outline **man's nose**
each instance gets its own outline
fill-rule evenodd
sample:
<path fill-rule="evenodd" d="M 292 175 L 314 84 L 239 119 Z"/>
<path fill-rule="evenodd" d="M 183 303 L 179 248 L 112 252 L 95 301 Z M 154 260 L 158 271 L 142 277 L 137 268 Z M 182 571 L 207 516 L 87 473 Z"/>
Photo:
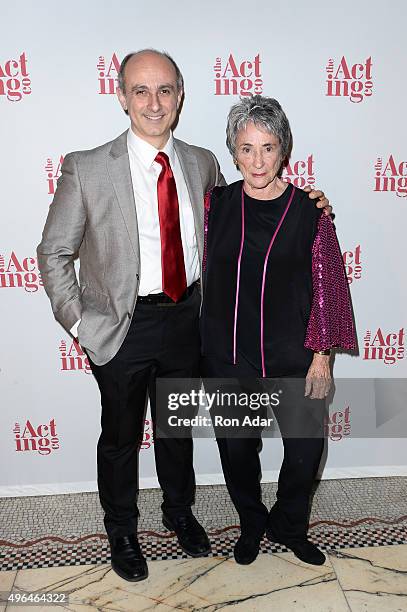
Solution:
<path fill-rule="evenodd" d="M 149 106 L 152 111 L 157 112 L 160 108 L 160 99 L 157 92 L 153 92 L 150 94 L 149 101 Z"/>

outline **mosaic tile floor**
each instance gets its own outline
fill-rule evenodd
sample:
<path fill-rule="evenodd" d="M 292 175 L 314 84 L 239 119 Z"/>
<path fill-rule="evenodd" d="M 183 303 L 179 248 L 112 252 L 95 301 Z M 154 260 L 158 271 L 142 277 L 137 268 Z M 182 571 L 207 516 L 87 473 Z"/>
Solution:
<path fill-rule="evenodd" d="M 0 500 L 1 531 L 0 540 L 0 570 L 6 571 L 48 567 L 102 564 L 109 562 L 109 551 L 103 525 L 102 514 L 96 493 L 83 493 L 68 495 L 16 498 L 4 498 Z M 363 547 L 407 544 L 407 479 L 399 477 L 320 481 L 315 493 L 310 524 L 310 538 L 328 552 Z M 238 519 L 224 486 L 198 486 L 194 513 L 208 531 L 212 544 L 212 557 L 231 557 L 238 530 Z M 143 550 L 149 560 L 188 559 L 178 545 L 176 538 L 162 526 L 160 509 L 161 493 L 158 489 L 141 490 L 139 501 L 140 514 L 140 542 Z M 277 484 L 263 484 L 263 498 L 268 507 L 273 505 Z M 287 549 L 264 540 L 262 544 L 262 553 L 284 553 Z"/>

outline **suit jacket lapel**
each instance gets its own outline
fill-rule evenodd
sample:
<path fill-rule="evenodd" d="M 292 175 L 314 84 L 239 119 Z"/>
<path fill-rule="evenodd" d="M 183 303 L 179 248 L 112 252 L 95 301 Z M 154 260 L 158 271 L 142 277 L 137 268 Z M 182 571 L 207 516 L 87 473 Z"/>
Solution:
<path fill-rule="evenodd" d="M 140 261 L 138 230 L 137 218 L 130 167 L 127 145 L 127 130 L 116 139 L 112 143 L 107 163 L 108 170 L 122 215 L 128 230 L 129 236 L 137 261 Z M 185 179 L 191 202 L 194 218 L 195 228 L 199 254 L 202 260 L 203 246 L 204 218 L 203 201 L 204 197 L 201 176 L 196 158 L 186 143 L 174 138 L 174 145 L 182 170 Z"/>
<path fill-rule="evenodd" d="M 137 217 L 130 168 L 127 144 L 127 130 L 112 142 L 107 164 L 110 178 L 112 182 L 119 206 L 128 231 L 130 239 L 137 261 L 140 261 Z"/>
<path fill-rule="evenodd" d="M 203 206 L 204 196 L 201 177 L 197 161 L 187 144 L 179 140 L 174 138 L 174 146 L 179 160 L 186 183 L 190 198 L 193 211 L 198 249 L 200 256 L 200 260 L 202 259 L 203 245 L 204 219 L 204 208 Z"/>

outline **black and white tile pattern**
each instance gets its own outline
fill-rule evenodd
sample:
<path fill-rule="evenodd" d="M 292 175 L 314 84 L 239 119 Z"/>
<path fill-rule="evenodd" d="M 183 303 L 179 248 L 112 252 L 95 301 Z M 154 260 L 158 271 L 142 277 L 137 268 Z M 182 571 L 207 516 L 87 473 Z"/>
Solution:
<path fill-rule="evenodd" d="M 5 570 L 107 563 L 110 557 L 109 549 L 103 526 L 103 516 L 96 493 L 18 498 L 5 498 L 0 501 L 2 528 L 0 539 L 0 569 Z M 314 498 L 311 517 L 310 538 L 326 551 L 337 551 L 347 548 L 407 544 L 407 478 L 395 477 L 348 480 L 322 481 L 317 488 Z M 238 533 L 238 519 L 223 485 L 198 487 L 194 512 L 209 533 L 212 544 L 212 556 L 231 556 Z M 188 558 L 179 547 L 175 537 L 162 527 L 160 511 L 161 494 L 158 489 L 140 491 L 140 543 L 147 558 L 151 560 L 177 559 Z M 264 502 L 270 507 L 275 499 L 276 483 L 263 485 Z M 263 539 L 262 552 L 286 552 L 286 548 L 278 544 L 271 543 Z"/>

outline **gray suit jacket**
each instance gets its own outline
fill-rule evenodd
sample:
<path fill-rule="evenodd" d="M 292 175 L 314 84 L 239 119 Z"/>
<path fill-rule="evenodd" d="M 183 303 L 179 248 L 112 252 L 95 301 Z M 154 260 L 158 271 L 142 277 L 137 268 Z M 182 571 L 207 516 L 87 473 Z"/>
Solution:
<path fill-rule="evenodd" d="M 117 353 L 127 333 L 136 303 L 141 271 L 137 219 L 129 162 L 126 131 L 116 139 L 92 150 L 66 154 L 53 203 L 50 207 L 41 242 L 37 248 L 38 262 L 46 291 L 50 299 L 55 317 L 68 332 L 77 320 L 81 319 L 78 331 L 78 340 L 98 366 L 105 364 Z M 202 264 L 204 230 L 203 225 L 203 202 L 205 192 L 214 186 L 226 184 L 213 152 L 174 139 L 174 144 L 186 182 L 192 204 L 199 255 Z M 79 252 L 80 263 L 79 282 L 74 269 L 74 257 Z"/>

